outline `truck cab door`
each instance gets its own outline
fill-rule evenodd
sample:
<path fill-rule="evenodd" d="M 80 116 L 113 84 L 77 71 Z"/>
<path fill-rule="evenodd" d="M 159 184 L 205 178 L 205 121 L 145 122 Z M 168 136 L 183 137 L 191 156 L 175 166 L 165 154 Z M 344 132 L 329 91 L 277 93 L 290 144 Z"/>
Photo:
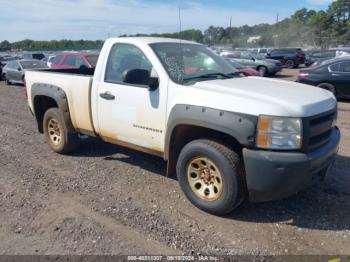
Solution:
<path fill-rule="evenodd" d="M 108 59 L 105 66 L 105 74 L 102 78 L 98 86 L 97 102 L 98 116 L 98 127 L 97 131 L 104 140 L 110 142 L 136 148 L 143 151 L 155 153 L 160 156 L 164 150 L 164 137 L 166 121 L 166 111 L 167 79 L 165 82 L 160 79 L 158 88 L 152 89 L 123 82 L 123 76 L 128 70 L 139 69 L 148 70 L 152 76 L 157 76 L 154 68 L 147 56 L 135 45 L 123 43 L 116 43 L 111 48 Z"/>

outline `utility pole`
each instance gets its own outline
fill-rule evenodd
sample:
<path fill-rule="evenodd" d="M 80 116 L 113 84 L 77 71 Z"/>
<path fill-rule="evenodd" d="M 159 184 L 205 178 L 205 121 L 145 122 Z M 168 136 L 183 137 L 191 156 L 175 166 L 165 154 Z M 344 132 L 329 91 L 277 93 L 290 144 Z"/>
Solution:
<path fill-rule="evenodd" d="M 279 37 L 277 27 L 278 22 L 279 24 L 279 12 L 277 12 L 276 17 L 275 32 L 278 34 L 274 35 L 273 34 L 274 42 L 275 47 L 279 47 Z"/>

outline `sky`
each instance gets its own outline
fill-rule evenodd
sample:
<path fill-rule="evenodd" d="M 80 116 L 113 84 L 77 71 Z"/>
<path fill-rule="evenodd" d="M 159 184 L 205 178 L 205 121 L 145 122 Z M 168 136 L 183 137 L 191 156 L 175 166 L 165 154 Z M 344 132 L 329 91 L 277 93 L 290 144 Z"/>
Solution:
<path fill-rule="evenodd" d="M 228 27 L 232 16 L 232 26 L 251 25 L 262 23 L 274 23 L 278 12 L 280 20 L 289 16 L 297 10 L 304 7 L 317 10 L 326 9 L 333 0 L 196 0 L 73 0 L 0 0 L 1 11 L 0 16 L 0 41 L 7 40 L 12 42 L 25 39 L 42 40 L 78 39 L 103 40 L 110 36 L 117 36 L 123 34 L 175 32 L 179 30 L 178 8 L 181 7 L 182 30 L 194 28 L 204 30 L 211 25 Z"/>

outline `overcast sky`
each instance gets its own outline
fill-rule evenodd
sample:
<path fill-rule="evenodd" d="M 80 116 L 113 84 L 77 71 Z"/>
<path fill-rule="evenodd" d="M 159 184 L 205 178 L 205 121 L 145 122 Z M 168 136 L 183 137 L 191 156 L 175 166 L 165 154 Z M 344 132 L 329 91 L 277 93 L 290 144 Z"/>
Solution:
<path fill-rule="evenodd" d="M 183 29 L 197 28 L 204 30 L 210 25 L 222 26 L 227 27 L 232 16 L 232 26 L 238 26 L 246 24 L 251 25 L 262 23 L 275 23 L 277 11 L 281 19 L 290 15 L 299 9 L 304 7 L 317 10 L 325 9 L 333 0 L 201 0 L 94 0 L 0 0 L 1 11 L 0 18 L 0 41 L 5 40 L 14 41 L 26 39 L 42 40 L 63 39 L 106 39 L 108 35 L 117 36 L 122 34 L 175 32 L 179 30 L 178 16 L 178 6 L 181 6 Z"/>

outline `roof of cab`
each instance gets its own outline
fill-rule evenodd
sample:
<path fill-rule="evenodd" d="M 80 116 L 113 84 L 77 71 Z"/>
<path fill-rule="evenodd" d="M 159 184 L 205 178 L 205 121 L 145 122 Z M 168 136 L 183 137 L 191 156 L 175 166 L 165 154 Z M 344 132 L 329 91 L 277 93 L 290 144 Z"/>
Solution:
<path fill-rule="evenodd" d="M 181 40 L 181 43 L 196 44 L 200 44 L 192 41 L 168 38 L 152 37 L 119 37 L 117 38 L 111 38 L 111 40 L 122 40 L 122 42 L 134 42 L 150 44 L 159 43 L 180 43 Z"/>

